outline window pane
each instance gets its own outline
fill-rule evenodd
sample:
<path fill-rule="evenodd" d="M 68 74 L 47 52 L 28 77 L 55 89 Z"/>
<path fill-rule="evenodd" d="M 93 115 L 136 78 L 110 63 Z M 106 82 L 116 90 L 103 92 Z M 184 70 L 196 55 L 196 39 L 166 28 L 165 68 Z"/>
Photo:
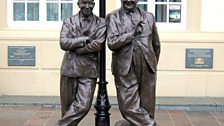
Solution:
<path fill-rule="evenodd" d="M 147 11 L 147 4 L 138 4 L 138 7 L 142 10 Z"/>
<path fill-rule="evenodd" d="M 59 8 L 57 3 L 47 3 L 47 21 L 58 21 L 58 8 Z"/>
<path fill-rule="evenodd" d="M 28 3 L 27 6 L 27 20 L 30 21 L 39 21 L 39 3 Z"/>
<path fill-rule="evenodd" d="M 181 21 L 181 5 L 170 5 L 169 8 L 169 22 L 171 22 L 180 23 Z"/>
<path fill-rule="evenodd" d="M 25 3 L 13 3 L 13 20 L 16 21 L 25 21 Z"/>
<path fill-rule="evenodd" d="M 156 2 L 167 2 L 167 0 L 156 0 Z"/>
<path fill-rule="evenodd" d="M 62 3 L 61 6 L 61 20 L 65 19 L 67 17 L 72 15 L 73 5 L 72 3 Z"/>
<path fill-rule="evenodd" d="M 156 7 L 156 12 L 155 16 L 156 18 L 156 22 L 167 22 L 167 5 L 157 4 Z"/>
<path fill-rule="evenodd" d="M 181 0 L 168 0 L 171 2 L 181 2 Z"/>

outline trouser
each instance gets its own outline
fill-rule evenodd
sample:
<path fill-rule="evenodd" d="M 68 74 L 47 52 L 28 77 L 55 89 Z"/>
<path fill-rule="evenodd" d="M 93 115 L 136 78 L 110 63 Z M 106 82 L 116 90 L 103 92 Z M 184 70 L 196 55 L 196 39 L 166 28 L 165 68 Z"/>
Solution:
<path fill-rule="evenodd" d="M 154 119 L 155 105 L 155 95 L 156 77 L 156 73 L 152 72 L 151 68 L 148 65 L 140 51 L 133 54 L 133 58 L 131 67 L 127 75 L 125 76 L 115 76 L 115 81 L 117 92 L 118 103 L 121 113 L 125 119 L 129 121 L 132 125 L 139 126 L 151 126 L 155 125 Z"/>
<path fill-rule="evenodd" d="M 60 86 L 61 109 L 62 118 L 63 119 L 59 120 L 59 125 L 62 126 L 77 126 L 79 122 L 83 119 L 88 112 L 91 107 L 93 97 L 96 85 L 97 78 L 82 78 L 70 77 L 61 75 Z"/>

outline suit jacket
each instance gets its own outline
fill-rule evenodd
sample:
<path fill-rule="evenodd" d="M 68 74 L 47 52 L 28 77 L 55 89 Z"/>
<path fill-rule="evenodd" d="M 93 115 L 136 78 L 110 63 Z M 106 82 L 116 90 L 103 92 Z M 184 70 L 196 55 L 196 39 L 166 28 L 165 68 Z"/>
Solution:
<path fill-rule="evenodd" d="M 132 56 L 134 45 L 133 43 L 137 43 L 143 54 L 145 59 L 152 70 L 154 72 L 158 71 L 157 70 L 157 63 L 159 59 L 160 51 L 160 43 L 155 21 L 153 14 L 148 12 L 142 11 L 138 8 L 139 14 L 140 14 L 138 19 L 142 22 L 142 33 L 133 37 L 132 30 L 134 29 L 130 29 L 130 24 L 127 23 L 127 15 L 124 11 L 123 8 L 121 8 L 107 15 L 106 23 L 107 21 L 107 42 L 109 49 L 113 51 L 112 56 L 112 73 L 115 75 L 120 75 L 125 76 L 128 72 L 130 68 L 132 60 Z"/>
<path fill-rule="evenodd" d="M 77 14 L 67 18 L 63 21 L 63 23 L 60 34 L 60 45 L 61 49 L 65 51 L 64 57 L 63 60 L 61 67 L 61 74 L 64 75 L 72 77 L 87 77 L 94 78 L 98 77 L 98 53 L 101 49 L 103 43 L 104 45 L 106 34 L 106 27 L 105 20 L 94 15 L 92 15 L 92 17 L 86 29 L 82 28 L 80 20 L 80 13 Z M 91 38 L 91 41 L 87 44 L 86 41 L 87 36 Z"/>

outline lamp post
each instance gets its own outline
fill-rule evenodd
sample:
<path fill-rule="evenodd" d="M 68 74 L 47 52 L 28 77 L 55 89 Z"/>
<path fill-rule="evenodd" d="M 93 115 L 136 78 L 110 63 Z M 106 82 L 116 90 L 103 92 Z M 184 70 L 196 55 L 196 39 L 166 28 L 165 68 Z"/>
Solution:
<path fill-rule="evenodd" d="M 105 45 L 104 43 L 102 50 L 100 52 L 100 66 L 99 70 L 100 76 L 98 84 L 98 92 L 95 105 L 94 106 L 97 111 L 95 114 L 95 126 L 110 126 L 110 117 L 109 119 L 110 113 L 108 112 L 111 106 L 110 105 L 108 97 L 107 92 L 106 86 L 108 82 L 106 80 L 106 75 L 105 73 L 106 69 L 106 65 L 105 61 L 106 55 Z M 99 8 L 100 16 L 100 17 L 105 18 L 106 13 L 104 12 L 106 11 L 105 8 L 106 5 L 105 0 L 100 0 Z"/>

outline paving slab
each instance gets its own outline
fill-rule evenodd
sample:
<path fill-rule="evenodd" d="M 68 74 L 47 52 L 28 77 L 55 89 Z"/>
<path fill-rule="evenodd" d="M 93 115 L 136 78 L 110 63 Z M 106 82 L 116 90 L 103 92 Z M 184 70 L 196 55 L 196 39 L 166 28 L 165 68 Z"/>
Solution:
<path fill-rule="evenodd" d="M 192 123 L 191 122 L 186 115 L 184 111 L 180 111 L 174 110 L 176 111 L 169 111 L 169 112 L 171 119 L 172 120 L 173 120 L 175 126 L 192 126 Z"/>
<path fill-rule="evenodd" d="M 5 106 L 1 106 L 0 109 L 0 125 L 3 126 L 54 126 L 61 117 L 61 115 L 60 108 L 55 107 L 35 106 L 11 106 L 13 107 Z M 194 111 L 174 110 L 156 110 L 155 115 L 155 119 L 160 126 L 223 126 L 224 122 L 224 112 L 218 112 L 198 111 Z M 79 126 L 95 126 L 95 114 L 94 114 L 96 111 L 93 106 L 92 107 L 86 117 L 80 122 Z M 112 107 L 109 111 L 111 115 L 110 116 L 110 126 L 114 126 L 115 122 L 121 119 L 123 119 L 118 108 L 116 107 Z"/>
<path fill-rule="evenodd" d="M 168 111 L 164 110 L 158 110 L 160 111 L 156 111 L 155 114 L 155 121 L 161 126 L 174 126 L 174 125 L 173 121 L 172 121 Z"/>
<path fill-rule="evenodd" d="M 224 98 L 220 97 L 216 98 L 208 97 L 157 97 L 155 118 L 160 126 L 220 126 L 224 125 Z M 7 126 L 52 126 L 59 120 L 61 116 L 60 111 L 60 97 L 58 96 L 11 96 L 0 96 L 0 125 Z M 112 106 L 109 112 L 111 113 L 110 118 L 110 122 L 111 126 L 118 120 L 123 119 L 118 109 L 117 100 L 115 96 L 109 97 L 111 106 Z M 94 97 L 93 105 L 91 110 L 85 118 L 81 121 L 80 126 L 95 126 L 95 117 L 94 113 L 97 111 L 94 109 L 95 99 Z"/>
<path fill-rule="evenodd" d="M 2 117 L 0 118 L 0 122 L 1 126 L 24 126 L 26 124 L 27 120 L 28 120 L 36 113 L 35 111 L 25 110 L 10 110 L 9 112 Z"/>
<path fill-rule="evenodd" d="M 189 112 L 190 111 L 186 112 L 187 114 L 187 115 L 191 121 L 193 126 L 221 126 L 214 116 L 209 112 L 191 112 L 193 111 Z"/>

